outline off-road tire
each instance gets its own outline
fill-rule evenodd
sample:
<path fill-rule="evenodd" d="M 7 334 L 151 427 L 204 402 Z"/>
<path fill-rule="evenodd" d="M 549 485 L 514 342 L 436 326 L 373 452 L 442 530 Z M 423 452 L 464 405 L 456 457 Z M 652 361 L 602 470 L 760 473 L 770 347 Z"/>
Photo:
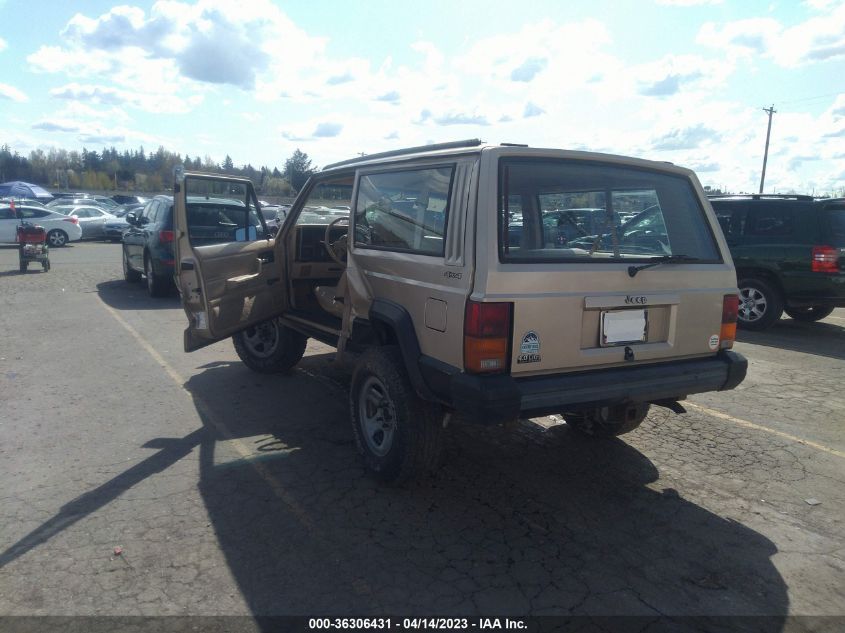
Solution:
<path fill-rule="evenodd" d="M 646 417 L 649 411 L 650 405 L 646 403 L 639 403 L 635 405 L 617 405 L 601 408 L 595 411 L 579 412 L 567 412 L 562 415 L 568 426 L 584 435 L 595 438 L 610 438 L 628 433 L 636 429 Z M 632 407 L 635 408 L 631 415 L 626 416 L 626 412 Z"/>
<path fill-rule="evenodd" d="M 65 247 L 69 239 L 67 233 L 59 229 L 53 229 L 47 234 L 47 238 L 48 242 L 51 247 Z"/>
<path fill-rule="evenodd" d="M 246 329 L 233 335 L 232 339 L 235 350 L 242 362 L 253 371 L 260 373 L 278 373 L 288 371 L 294 367 L 303 357 L 307 343 L 306 336 L 281 324 L 278 319 L 272 319 Z M 265 338 L 266 349 L 262 348 L 260 342 L 262 332 L 274 339 Z"/>
<path fill-rule="evenodd" d="M 128 257 L 125 249 L 122 249 L 122 262 L 124 278 L 127 283 L 136 283 L 140 281 L 142 276 L 140 272 L 133 270 L 129 264 Z"/>
<path fill-rule="evenodd" d="M 779 320 L 783 313 L 783 299 L 780 292 L 770 283 L 757 278 L 749 277 L 738 280 L 738 286 L 740 294 L 737 324 L 742 329 L 757 331 L 766 329 Z M 746 308 L 745 301 L 753 301 L 754 305 Z"/>
<path fill-rule="evenodd" d="M 362 456 L 366 467 L 376 478 L 387 483 L 398 484 L 435 471 L 439 464 L 443 438 L 443 431 L 440 405 L 420 399 L 412 386 L 406 372 L 399 349 L 394 346 L 374 347 L 364 353 L 358 361 L 354 370 L 350 392 L 350 415 L 357 449 Z M 384 454 L 379 454 L 371 447 L 372 435 L 368 442 L 366 424 L 362 416 L 362 406 L 367 416 L 366 398 L 379 388 L 383 388 L 385 397 L 389 401 L 385 408 L 390 410 L 392 417 L 392 439 Z"/>
<path fill-rule="evenodd" d="M 784 309 L 785 313 L 790 317 L 795 320 L 803 322 L 814 322 L 825 318 L 833 312 L 834 308 L 826 306 L 806 306 L 808 307 L 792 308 L 788 307 Z"/>
<path fill-rule="evenodd" d="M 170 288 L 169 280 L 165 277 L 155 274 L 151 258 L 147 255 L 144 260 L 144 266 L 148 295 L 155 298 L 168 296 Z"/>

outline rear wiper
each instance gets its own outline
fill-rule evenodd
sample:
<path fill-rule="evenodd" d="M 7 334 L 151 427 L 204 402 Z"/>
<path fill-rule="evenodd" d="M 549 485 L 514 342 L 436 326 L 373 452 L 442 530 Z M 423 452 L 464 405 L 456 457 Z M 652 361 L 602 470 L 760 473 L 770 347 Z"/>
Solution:
<path fill-rule="evenodd" d="M 676 255 L 666 255 L 654 258 L 652 262 L 636 266 L 632 265 L 628 267 L 627 271 L 629 276 L 633 278 L 639 271 L 666 263 L 674 263 L 700 261 L 698 258 L 682 254 Z"/>

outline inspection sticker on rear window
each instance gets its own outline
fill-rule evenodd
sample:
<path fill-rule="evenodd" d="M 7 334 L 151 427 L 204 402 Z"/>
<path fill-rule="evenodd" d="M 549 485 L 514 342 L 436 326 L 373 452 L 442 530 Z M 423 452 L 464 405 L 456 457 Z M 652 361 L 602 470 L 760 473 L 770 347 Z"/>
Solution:
<path fill-rule="evenodd" d="M 517 364 L 540 362 L 541 358 L 540 353 L 540 340 L 538 334 L 533 331 L 528 331 L 522 338 L 519 355 L 517 358 Z"/>

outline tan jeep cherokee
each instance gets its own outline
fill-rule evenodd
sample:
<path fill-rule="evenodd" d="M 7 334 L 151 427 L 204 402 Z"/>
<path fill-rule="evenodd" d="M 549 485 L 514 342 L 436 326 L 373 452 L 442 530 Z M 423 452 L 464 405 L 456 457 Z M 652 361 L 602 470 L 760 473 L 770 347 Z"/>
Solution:
<path fill-rule="evenodd" d="M 289 371 L 302 357 L 309 336 L 356 355 L 356 362 L 349 399 L 355 439 L 368 468 L 384 480 L 399 481 L 436 465 L 442 432 L 453 415 L 487 424 L 559 412 L 577 431 L 596 436 L 614 436 L 636 429 L 654 403 L 682 412 L 678 401 L 693 393 L 734 388 L 746 376 L 747 360 L 732 351 L 737 310 L 736 274 L 723 235 L 697 178 L 691 171 L 667 164 L 610 155 L 463 141 L 365 156 L 328 166 L 307 182 L 275 238 L 268 234 L 250 181 L 207 174 L 177 173 L 175 190 L 176 280 L 189 321 L 184 338 L 186 352 L 231 336 L 241 361 L 257 372 Z"/>

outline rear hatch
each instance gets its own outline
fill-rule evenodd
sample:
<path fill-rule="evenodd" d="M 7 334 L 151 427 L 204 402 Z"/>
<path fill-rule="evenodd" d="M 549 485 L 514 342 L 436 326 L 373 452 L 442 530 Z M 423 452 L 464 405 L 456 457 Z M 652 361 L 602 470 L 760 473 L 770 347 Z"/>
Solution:
<path fill-rule="evenodd" d="M 733 343 L 721 329 L 725 296 L 737 294 L 735 272 L 714 217 L 691 172 L 662 164 L 616 159 L 607 161 L 517 157 L 499 160 L 499 190 L 495 242 L 498 252 L 489 254 L 495 263 L 476 287 L 475 300 L 512 303 L 511 374 L 523 376 L 667 361 L 711 355 Z M 549 217 L 561 222 L 561 231 L 549 231 Z M 510 235 L 510 227 L 521 227 L 517 235 Z"/>

